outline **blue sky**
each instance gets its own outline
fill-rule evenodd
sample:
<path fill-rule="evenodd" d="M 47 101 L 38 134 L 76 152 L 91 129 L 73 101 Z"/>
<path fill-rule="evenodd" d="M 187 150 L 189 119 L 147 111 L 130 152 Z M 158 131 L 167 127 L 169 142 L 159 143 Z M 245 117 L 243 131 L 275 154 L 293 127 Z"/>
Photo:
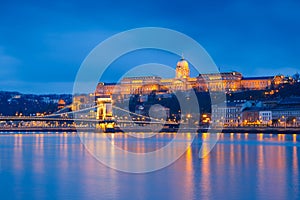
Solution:
<path fill-rule="evenodd" d="M 227 0 L 221 1 L 157 1 L 153 0 L 135 1 L 57 1 L 23 1 L 0 1 L 0 90 L 5 90 L 38 93 L 71 93 L 74 79 L 82 61 L 95 46 L 107 38 L 121 31 L 139 27 L 155 26 L 173 29 L 184 33 L 193 38 L 204 47 L 222 71 L 240 71 L 246 76 L 273 75 L 280 73 L 290 75 L 300 71 L 300 2 L 296 0 L 279 1 L 275 0 L 270 1 L 242 0 L 231 1 Z M 120 61 L 115 63 L 115 69 L 126 67 L 122 70 L 111 70 L 107 72 L 105 80 L 117 81 L 116 77 L 121 76 L 128 66 L 152 62 L 159 62 L 174 67 L 177 61 L 176 57 L 167 55 L 157 56 L 157 54 L 145 56 L 137 53 L 137 57 L 129 56 L 124 63 Z"/>

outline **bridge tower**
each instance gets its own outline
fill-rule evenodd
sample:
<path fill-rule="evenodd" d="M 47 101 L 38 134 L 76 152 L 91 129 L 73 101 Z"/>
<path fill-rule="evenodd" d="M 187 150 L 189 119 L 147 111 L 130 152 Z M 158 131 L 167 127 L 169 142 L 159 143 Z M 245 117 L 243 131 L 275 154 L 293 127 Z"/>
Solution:
<path fill-rule="evenodd" d="M 111 97 L 101 97 L 97 98 L 97 119 L 102 120 L 111 120 L 112 118 L 112 101 Z"/>
<path fill-rule="evenodd" d="M 98 97 L 96 103 L 97 101 L 97 112 L 96 119 L 101 120 L 113 120 L 112 105 L 112 98 L 109 96 L 101 96 L 103 97 Z M 108 122 L 106 123 L 100 123 L 100 128 L 105 131 L 109 131 L 114 129 L 114 122 Z"/>

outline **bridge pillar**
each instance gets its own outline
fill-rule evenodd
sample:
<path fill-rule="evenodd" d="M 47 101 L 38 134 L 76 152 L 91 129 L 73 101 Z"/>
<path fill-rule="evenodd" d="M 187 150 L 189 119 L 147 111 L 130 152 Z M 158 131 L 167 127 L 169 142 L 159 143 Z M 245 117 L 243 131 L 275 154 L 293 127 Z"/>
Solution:
<path fill-rule="evenodd" d="M 108 120 L 112 119 L 112 101 L 111 97 L 101 97 L 97 98 L 97 119 L 102 120 Z"/>
<path fill-rule="evenodd" d="M 112 98 L 109 96 L 103 96 L 105 97 L 101 97 L 97 98 L 97 113 L 96 118 L 99 120 L 111 120 L 113 119 L 112 106 Z M 111 122 L 107 123 L 102 123 L 100 124 L 100 128 L 105 131 L 109 131 L 114 129 L 114 122 Z"/>

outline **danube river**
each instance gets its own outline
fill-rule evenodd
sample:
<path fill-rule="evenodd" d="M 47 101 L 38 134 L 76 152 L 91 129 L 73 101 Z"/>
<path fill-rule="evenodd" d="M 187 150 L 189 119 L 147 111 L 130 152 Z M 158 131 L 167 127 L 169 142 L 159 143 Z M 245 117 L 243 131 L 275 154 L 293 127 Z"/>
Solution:
<path fill-rule="evenodd" d="M 268 199 L 300 199 L 300 172 L 299 168 L 300 150 L 300 135 L 268 134 L 221 134 L 220 139 L 209 155 L 203 159 L 199 159 L 198 154 L 204 137 L 209 137 L 209 135 L 199 134 L 195 139 L 191 147 L 174 163 L 162 169 L 153 172 L 141 174 L 133 174 L 117 171 L 102 164 L 88 152 L 76 133 L 29 133 L 25 134 L 0 134 L 0 182 L 1 200 L 24 199 L 145 199 Z M 143 152 L 170 141 L 170 134 L 160 134 L 149 140 L 140 144 L 130 144 L 137 141 L 131 140 L 120 133 L 107 136 L 113 138 L 115 143 L 122 147 L 129 145 L 132 151 Z"/>

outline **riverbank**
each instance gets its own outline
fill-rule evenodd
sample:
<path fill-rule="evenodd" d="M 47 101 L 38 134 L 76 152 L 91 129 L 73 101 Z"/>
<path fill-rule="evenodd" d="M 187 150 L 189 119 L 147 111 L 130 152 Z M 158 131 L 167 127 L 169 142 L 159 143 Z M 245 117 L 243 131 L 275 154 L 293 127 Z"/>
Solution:
<path fill-rule="evenodd" d="M 201 133 L 210 132 L 235 133 L 267 133 L 280 134 L 284 133 L 289 134 L 300 134 L 300 128 L 290 127 L 285 128 L 279 127 L 226 127 L 222 129 L 217 129 L 201 128 L 197 129 L 193 128 L 184 128 L 180 129 L 180 132 L 197 132 Z M 18 132 L 18 133 L 23 132 L 92 132 L 101 132 L 103 131 L 98 129 L 92 128 L 82 128 L 78 127 L 78 128 L 73 127 L 51 128 L 44 127 L 32 128 L 19 128 L 16 127 L 12 128 L 0 128 L 0 133 L 5 133 L 9 132 L 13 133 Z M 127 128 L 123 130 L 119 128 L 117 128 L 113 130 L 109 130 L 108 132 L 149 132 L 152 130 L 148 130 L 144 128 Z M 161 132 L 178 132 L 178 128 L 165 128 L 160 131 Z"/>
<path fill-rule="evenodd" d="M 280 134 L 284 133 L 291 134 L 300 134 L 300 128 L 290 127 L 286 128 L 280 127 L 233 127 L 227 127 L 219 130 L 221 131 L 219 132 L 226 133 L 267 133 Z M 205 128 L 201 128 L 197 130 L 200 132 L 206 132 L 210 129 Z"/>

